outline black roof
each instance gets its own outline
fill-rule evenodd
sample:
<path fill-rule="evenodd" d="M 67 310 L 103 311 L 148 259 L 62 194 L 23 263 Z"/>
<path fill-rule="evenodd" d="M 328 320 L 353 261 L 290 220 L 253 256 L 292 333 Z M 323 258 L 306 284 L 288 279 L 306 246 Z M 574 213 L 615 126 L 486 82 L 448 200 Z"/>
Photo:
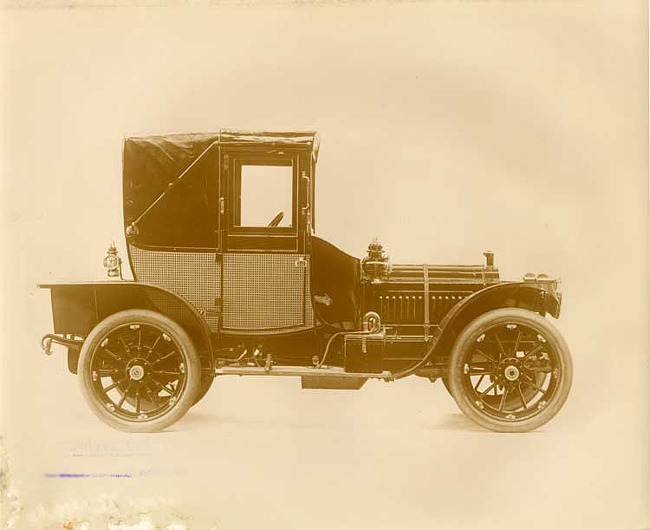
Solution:
<path fill-rule="evenodd" d="M 311 149 L 316 157 L 319 149 L 319 138 L 316 131 L 265 131 L 230 129 L 222 129 L 218 132 L 210 133 L 194 133 L 166 134 L 142 136 L 129 136 L 124 139 L 125 147 L 130 144 L 139 146 L 143 150 L 151 149 L 155 151 L 165 147 L 172 150 L 179 149 L 183 150 L 190 149 L 200 146 L 204 149 L 214 144 L 231 145 L 240 145 L 244 144 L 278 146 L 303 146 Z"/>

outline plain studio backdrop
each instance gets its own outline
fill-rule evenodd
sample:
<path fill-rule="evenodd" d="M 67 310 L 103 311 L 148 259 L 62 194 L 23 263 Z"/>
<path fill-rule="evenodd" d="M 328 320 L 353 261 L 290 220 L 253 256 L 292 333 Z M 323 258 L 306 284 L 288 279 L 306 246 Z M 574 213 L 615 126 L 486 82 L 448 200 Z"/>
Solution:
<path fill-rule="evenodd" d="M 4 508 L 17 529 L 89 521 L 93 529 L 148 513 L 162 524 L 182 521 L 190 528 L 257 529 L 530 528 L 640 529 L 648 526 L 647 233 L 647 16 L 645 2 L 478 2 L 415 4 L 229 5 L 191 9 L 35 9 L 26 2 L 2 15 L 2 428 L 6 454 Z M 125 258 L 121 197 L 121 139 L 128 134 L 216 131 L 221 127 L 319 130 L 322 142 L 317 178 L 316 230 L 319 235 L 360 258 L 373 236 L 379 236 L 395 263 L 483 263 L 482 251 L 493 250 L 503 279 L 519 279 L 529 271 L 562 277 L 565 303 L 557 325 L 572 348 L 575 373 L 572 394 L 557 418 L 536 432 L 522 435 L 493 434 L 464 419 L 441 384 L 415 378 L 393 383 L 370 382 L 359 392 L 301 391 L 298 379 L 219 379 L 205 399 L 167 433 L 130 435 L 111 430 L 90 414 L 60 352 L 47 359 L 39 349 L 39 338 L 52 329 L 48 292 L 36 288 L 37 281 L 102 279 L 101 260 L 113 238 Z M 89 475 L 83 478 L 59 478 L 64 473 Z"/>

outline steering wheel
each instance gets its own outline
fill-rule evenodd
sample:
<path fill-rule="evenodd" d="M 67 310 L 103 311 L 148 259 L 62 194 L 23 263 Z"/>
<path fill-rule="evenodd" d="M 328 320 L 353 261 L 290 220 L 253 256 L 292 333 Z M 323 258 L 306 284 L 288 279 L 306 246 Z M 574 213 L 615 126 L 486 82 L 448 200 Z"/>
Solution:
<path fill-rule="evenodd" d="M 268 227 L 277 227 L 282 220 L 284 216 L 284 212 L 281 211 L 274 217 L 268 225 Z"/>

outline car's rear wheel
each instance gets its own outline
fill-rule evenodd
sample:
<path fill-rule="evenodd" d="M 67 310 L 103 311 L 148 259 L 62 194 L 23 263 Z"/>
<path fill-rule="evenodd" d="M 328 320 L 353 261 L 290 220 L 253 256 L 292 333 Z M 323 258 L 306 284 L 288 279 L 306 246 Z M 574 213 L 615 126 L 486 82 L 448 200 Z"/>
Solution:
<path fill-rule="evenodd" d="M 120 312 L 110 316 L 98 324 L 88 336 L 82 348 L 79 363 L 79 378 L 82 392 L 92 411 L 103 421 L 112 427 L 129 432 L 153 432 L 162 430 L 180 419 L 194 403 L 201 384 L 201 370 L 200 361 L 190 338 L 178 324 L 164 315 L 148 310 L 135 309 Z"/>
<path fill-rule="evenodd" d="M 202 373 L 200 385 L 192 406 L 198 404 L 205 396 L 210 389 L 215 379 L 213 375 Z M 127 395 L 126 402 L 131 405 L 135 405 L 135 401 L 134 396 Z M 126 382 L 120 385 L 123 391 L 126 386 Z"/>
<path fill-rule="evenodd" d="M 530 311 L 517 308 L 505 308 L 488 312 L 473 321 L 461 332 L 452 349 L 448 379 L 449 389 L 462 412 L 479 424 L 489 429 L 501 432 L 525 432 L 539 427 L 552 419 L 559 411 L 568 397 L 572 380 L 572 362 L 567 344 L 555 327 L 546 319 Z"/>
<path fill-rule="evenodd" d="M 201 376 L 201 380 L 199 388 L 195 398 L 193 404 L 194 405 L 198 404 L 205 396 L 211 387 L 214 381 L 215 377 L 211 374 L 204 374 Z"/>

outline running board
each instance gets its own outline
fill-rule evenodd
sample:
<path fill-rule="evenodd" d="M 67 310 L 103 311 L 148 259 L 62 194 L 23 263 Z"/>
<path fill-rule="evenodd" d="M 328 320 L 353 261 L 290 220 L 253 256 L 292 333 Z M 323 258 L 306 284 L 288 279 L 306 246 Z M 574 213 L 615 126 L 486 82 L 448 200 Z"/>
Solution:
<path fill-rule="evenodd" d="M 343 368 L 337 367 L 317 367 L 283 366 L 257 367 L 243 367 L 230 366 L 215 368 L 215 376 L 231 375 L 286 376 L 317 378 L 362 380 L 371 379 L 378 379 L 393 380 L 393 373 L 389 371 L 384 371 L 380 373 L 362 373 L 346 372 Z"/>

